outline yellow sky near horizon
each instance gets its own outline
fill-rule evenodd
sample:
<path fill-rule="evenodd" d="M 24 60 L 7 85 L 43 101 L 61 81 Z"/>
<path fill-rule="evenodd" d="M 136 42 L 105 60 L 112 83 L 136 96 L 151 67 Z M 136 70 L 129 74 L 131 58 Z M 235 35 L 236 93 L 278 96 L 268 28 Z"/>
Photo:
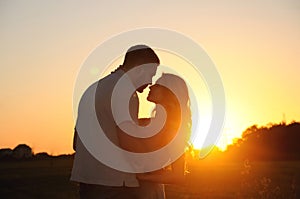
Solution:
<path fill-rule="evenodd" d="M 85 3 L 74 1 L 65 1 L 60 3 L 48 2 L 41 2 L 30 0 L 25 2 L 9 1 L 0 1 L 0 61 L 1 71 L 0 76 L 1 88 L 0 103 L 1 110 L 0 117 L 0 148 L 8 147 L 13 148 L 22 142 L 31 146 L 35 152 L 46 151 L 51 154 L 72 153 L 73 119 L 73 91 L 77 75 L 83 62 L 97 46 L 112 36 L 121 32 L 144 27 L 159 27 L 177 31 L 191 38 L 204 48 L 215 64 L 223 81 L 226 98 L 226 119 L 220 143 L 229 143 L 234 137 L 238 136 L 248 127 L 254 124 L 265 125 L 271 122 L 276 123 L 280 122 L 285 118 L 288 123 L 293 120 L 300 121 L 300 93 L 298 87 L 300 83 L 300 22 L 300 3 L 295 0 L 277 0 L 273 1 L 265 0 L 257 0 L 246 2 L 231 0 L 224 2 L 214 1 L 204 2 L 200 1 L 182 2 L 175 3 L 170 1 L 134 1 L 130 4 L 124 4 L 116 6 L 114 2 L 100 2 L 92 1 Z M 172 61 L 163 60 L 168 63 Z"/>

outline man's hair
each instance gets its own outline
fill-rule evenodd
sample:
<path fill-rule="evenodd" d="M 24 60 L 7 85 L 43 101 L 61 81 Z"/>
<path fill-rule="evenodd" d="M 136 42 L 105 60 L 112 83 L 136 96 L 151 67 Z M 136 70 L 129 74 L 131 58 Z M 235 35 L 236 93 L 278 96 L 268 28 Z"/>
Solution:
<path fill-rule="evenodd" d="M 158 66 L 160 63 L 160 61 L 153 49 L 146 45 L 137 45 L 130 47 L 127 51 L 124 60 L 123 65 L 126 69 L 130 69 L 134 67 L 139 65 L 151 63 L 156 63 Z"/>

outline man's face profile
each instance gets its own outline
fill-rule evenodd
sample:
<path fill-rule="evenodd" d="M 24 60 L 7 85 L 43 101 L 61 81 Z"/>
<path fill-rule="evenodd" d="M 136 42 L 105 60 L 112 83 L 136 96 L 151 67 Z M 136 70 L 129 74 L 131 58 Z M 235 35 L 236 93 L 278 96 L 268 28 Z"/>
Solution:
<path fill-rule="evenodd" d="M 157 70 L 158 64 L 152 63 L 150 63 L 146 64 L 140 65 L 136 67 L 131 71 L 129 73 L 129 77 L 130 75 L 134 84 L 137 88 L 136 90 L 141 93 L 147 86 L 152 84 L 152 79 L 155 75 Z"/>

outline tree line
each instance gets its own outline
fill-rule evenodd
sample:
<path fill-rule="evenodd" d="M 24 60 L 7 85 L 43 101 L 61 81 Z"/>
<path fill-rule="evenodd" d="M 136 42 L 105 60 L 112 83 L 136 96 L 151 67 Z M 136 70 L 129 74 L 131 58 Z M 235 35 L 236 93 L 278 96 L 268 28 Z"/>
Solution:
<path fill-rule="evenodd" d="M 212 154 L 212 158 L 221 158 L 225 160 L 240 160 L 242 161 L 246 159 L 257 161 L 289 161 L 300 160 L 300 123 L 294 122 L 287 124 L 283 122 L 279 124 L 271 124 L 264 126 L 253 125 L 245 130 L 242 135 L 242 138 L 236 140 L 233 144 L 228 146 L 226 151 L 222 152 L 215 150 Z"/>

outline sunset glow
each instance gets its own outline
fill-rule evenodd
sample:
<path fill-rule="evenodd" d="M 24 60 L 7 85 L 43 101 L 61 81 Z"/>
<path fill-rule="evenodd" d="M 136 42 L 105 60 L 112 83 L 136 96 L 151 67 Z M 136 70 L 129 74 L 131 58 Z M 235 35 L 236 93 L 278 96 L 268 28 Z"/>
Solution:
<path fill-rule="evenodd" d="M 202 46 L 213 61 L 222 79 L 226 97 L 226 116 L 223 131 L 216 146 L 223 150 L 248 127 L 254 124 L 263 125 L 270 123 L 300 121 L 300 94 L 299 90 L 300 80 L 299 76 L 300 72 L 300 10 L 299 3 L 295 1 L 252 1 L 248 3 L 229 0 L 222 2 L 194 2 L 190 4 L 182 2 L 172 4 L 160 1 L 147 6 L 147 2 L 115 6 L 114 3 L 107 2 L 109 9 L 104 8 L 101 2 L 92 2 L 88 4 L 61 2 L 60 7 L 51 1 L 40 3 L 35 1 L 17 2 L 4 1 L 0 3 L 0 63 L 1 67 L 0 80 L 1 97 L 0 102 L 1 111 L 0 116 L 0 148 L 13 148 L 22 142 L 32 147 L 35 153 L 45 151 L 51 154 L 73 153 L 72 145 L 74 122 L 76 118 L 74 114 L 74 87 L 79 69 L 94 48 L 112 36 L 121 32 L 144 27 L 157 27 L 169 29 L 182 33 Z M 211 108 L 210 94 L 204 82 L 195 78 L 195 73 L 187 68 L 189 64 L 186 60 L 162 49 L 156 49 L 162 65 L 170 67 L 187 80 L 199 100 L 200 128 L 193 142 L 196 148 L 200 148 L 210 124 Z M 140 117 L 149 116 L 150 105 L 146 103 L 141 105 Z M 118 59 L 112 60 L 111 71 L 123 61 L 122 54 Z M 96 65 L 93 74 L 101 76 Z M 131 16 L 124 13 L 137 13 Z"/>

